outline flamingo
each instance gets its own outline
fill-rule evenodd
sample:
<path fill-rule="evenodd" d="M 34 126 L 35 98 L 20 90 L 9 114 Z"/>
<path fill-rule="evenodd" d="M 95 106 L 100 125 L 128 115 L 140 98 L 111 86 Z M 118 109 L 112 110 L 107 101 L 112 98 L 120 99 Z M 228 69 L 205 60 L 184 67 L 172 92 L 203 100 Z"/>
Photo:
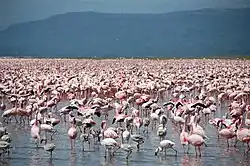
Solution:
<path fill-rule="evenodd" d="M 36 139 L 37 141 L 37 146 L 38 148 L 38 143 L 40 140 L 40 126 L 39 128 L 38 123 L 39 121 L 37 119 L 36 117 L 35 122 L 32 126 L 31 129 L 31 134 L 32 138 Z"/>
<path fill-rule="evenodd" d="M 243 116 L 239 116 L 241 117 L 238 119 L 239 126 L 238 127 L 236 122 L 236 126 L 237 130 L 236 132 L 237 142 L 236 140 L 235 147 L 238 141 L 240 141 L 246 143 L 247 143 L 247 150 L 246 148 L 245 153 L 248 153 L 250 149 L 249 145 L 250 139 L 250 130 L 246 128 L 242 128 L 242 122 Z"/>
<path fill-rule="evenodd" d="M 165 116 L 164 114 L 160 116 L 160 120 L 159 123 L 164 125 L 162 126 L 165 127 L 167 123 L 168 120 L 166 114 Z"/>
<path fill-rule="evenodd" d="M 203 129 L 198 123 L 199 120 L 197 119 L 199 119 L 198 114 L 196 114 L 194 119 L 195 119 L 192 125 L 193 133 L 201 136 L 202 138 L 207 139 L 209 138 L 207 137 L 204 130 Z"/>
<path fill-rule="evenodd" d="M 4 97 L 2 93 L 1 99 L 0 110 L 3 111 L 6 109 L 6 106 L 4 102 Z"/>
<path fill-rule="evenodd" d="M 116 115 L 113 119 L 112 123 L 113 125 L 116 121 L 116 123 L 120 123 L 121 126 L 121 122 L 125 122 L 124 121 L 127 116 L 128 115 L 122 114 L 116 114 Z"/>
<path fill-rule="evenodd" d="M 133 148 L 130 144 L 117 143 L 116 147 L 118 148 L 113 152 L 113 154 L 118 150 L 120 149 L 126 152 L 127 152 L 126 160 L 127 159 L 128 161 L 128 158 L 132 152 Z"/>
<path fill-rule="evenodd" d="M 52 153 L 55 149 L 56 147 L 54 143 L 48 143 L 50 144 L 45 144 L 44 146 L 44 150 L 50 152 L 50 156 L 52 159 Z"/>
<path fill-rule="evenodd" d="M 90 142 L 89 137 L 89 133 L 84 133 L 86 132 L 82 133 L 81 132 L 80 139 L 82 142 L 82 150 L 85 151 L 84 145 L 84 141 L 85 143 L 87 141 L 89 145 L 89 149 L 90 147 Z"/>
<path fill-rule="evenodd" d="M 190 131 L 190 133 L 188 137 L 187 136 L 188 143 L 194 146 L 195 148 L 196 155 L 197 157 L 197 152 L 196 148 L 198 148 L 199 154 L 200 157 L 201 155 L 200 147 L 204 144 L 205 146 L 205 141 L 201 136 L 197 134 L 193 134 L 193 126 Z M 188 154 L 188 151 L 187 152 Z"/>
<path fill-rule="evenodd" d="M 185 154 L 185 146 L 189 145 L 188 144 L 188 133 L 186 131 L 187 115 L 185 115 L 184 118 L 185 121 L 183 126 L 182 131 L 180 134 L 180 141 L 183 147 L 184 151 Z"/>
<path fill-rule="evenodd" d="M 112 138 L 106 138 L 101 141 L 101 146 L 102 144 L 105 148 L 105 153 L 104 158 L 108 157 L 107 156 L 106 152 L 107 153 L 106 151 L 108 150 L 110 153 L 111 151 L 111 149 L 117 147 L 118 145 L 118 143 L 116 142 L 117 141 Z"/>
<path fill-rule="evenodd" d="M 245 124 L 249 129 L 250 125 L 250 105 L 248 105 L 246 111 L 247 109 L 245 120 Z"/>
<path fill-rule="evenodd" d="M 2 150 L 2 153 L 0 153 L 1 156 L 3 152 L 4 153 L 6 153 L 7 152 L 9 156 L 10 151 L 9 151 L 11 144 L 10 143 L 6 141 L 0 140 L 0 150 Z"/>
<path fill-rule="evenodd" d="M 159 140 L 163 140 L 167 133 L 167 129 L 165 128 L 163 124 L 160 124 L 158 129 L 157 132 L 157 136 L 161 139 Z"/>
<path fill-rule="evenodd" d="M 231 139 L 236 136 L 236 128 L 234 126 L 230 126 L 226 128 L 220 130 L 218 129 L 218 134 L 223 137 L 226 138 L 227 142 L 227 146 L 229 147 L 229 141 L 227 140 Z M 222 123 L 223 120 L 219 120 L 217 124 L 218 128 L 219 127 L 219 124 Z"/>
<path fill-rule="evenodd" d="M 144 139 L 143 136 L 136 134 L 132 134 L 134 135 L 131 135 L 132 142 L 133 141 L 137 143 L 137 151 L 139 151 L 140 147 L 140 145 L 144 143 Z"/>
<path fill-rule="evenodd" d="M 53 127 L 59 124 L 60 123 L 60 119 L 54 118 L 52 117 L 52 113 L 50 112 L 49 111 L 48 116 L 49 117 L 45 118 L 44 122 L 47 124 L 49 124 L 53 126 Z"/>
<path fill-rule="evenodd" d="M 68 135 L 70 140 L 71 149 L 72 151 L 74 146 L 76 146 L 75 145 L 75 140 L 77 136 L 77 131 L 75 126 L 76 122 L 75 118 L 73 118 L 73 122 L 72 125 L 68 131 Z M 73 147 L 73 145 L 73 143 L 74 145 Z"/>
<path fill-rule="evenodd" d="M 103 138 L 111 138 L 115 139 L 119 137 L 119 135 L 111 128 L 107 128 L 107 123 L 104 119 L 101 123 L 101 127 L 102 129 L 101 133 L 103 134 Z"/>
<path fill-rule="evenodd" d="M 155 156 L 160 152 L 162 152 L 164 150 L 166 156 L 166 150 L 169 149 L 173 149 L 171 150 L 175 151 L 175 152 L 177 156 L 177 150 L 175 149 L 174 148 L 175 143 L 169 140 L 163 140 L 159 143 L 161 144 L 157 147 L 159 148 L 156 148 L 155 152 Z"/>
<path fill-rule="evenodd" d="M 159 115 L 152 111 L 151 110 L 150 118 L 152 122 L 152 130 L 155 126 L 156 127 L 157 120 L 159 119 Z"/>
<path fill-rule="evenodd" d="M 123 131 L 122 136 L 122 143 L 123 143 L 125 139 L 128 144 L 130 137 L 130 134 L 131 136 L 130 132 L 129 132 L 127 127 L 125 127 L 125 131 Z"/>
<path fill-rule="evenodd" d="M 135 117 L 133 121 L 134 125 L 136 128 L 137 131 L 138 129 L 140 134 L 140 129 L 143 124 L 143 122 L 142 118 L 141 118 L 137 116 L 138 117 Z"/>
<path fill-rule="evenodd" d="M 143 118 L 143 121 L 144 129 L 143 133 L 146 133 L 144 132 L 148 133 L 148 127 L 150 124 L 150 119 L 148 118 Z M 146 127 L 146 131 L 145 129 Z"/>
<path fill-rule="evenodd" d="M 127 152 L 126 160 L 127 158 L 128 160 L 128 158 L 132 152 L 133 148 L 131 145 L 127 144 L 121 144 L 120 147 L 123 151 Z"/>

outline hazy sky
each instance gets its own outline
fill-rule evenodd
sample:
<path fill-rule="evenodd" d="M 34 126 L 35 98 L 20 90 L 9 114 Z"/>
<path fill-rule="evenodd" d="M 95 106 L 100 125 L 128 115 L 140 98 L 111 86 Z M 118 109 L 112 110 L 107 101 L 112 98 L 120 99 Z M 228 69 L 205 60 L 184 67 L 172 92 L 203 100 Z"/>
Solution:
<path fill-rule="evenodd" d="M 191 10 L 205 8 L 235 8 L 250 7 L 250 0 L 0 0 L 0 29 L 3 29 L 11 24 L 28 21 L 42 19 L 53 15 L 58 14 L 69 12 L 80 11 L 91 11 L 104 12 L 115 13 L 119 12 L 128 13 L 158 13 L 175 11 L 184 10 Z"/>

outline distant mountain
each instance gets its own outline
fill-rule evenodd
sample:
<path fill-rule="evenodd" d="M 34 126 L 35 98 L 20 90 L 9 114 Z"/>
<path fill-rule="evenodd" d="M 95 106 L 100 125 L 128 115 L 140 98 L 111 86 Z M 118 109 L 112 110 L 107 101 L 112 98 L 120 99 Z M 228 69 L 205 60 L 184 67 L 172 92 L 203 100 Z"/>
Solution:
<path fill-rule="evenodd" d="M 42 20 L 12 25 L 5 30 L 0 32 L 0 56 L 24 56 L 47 57 L 191 57 L 214 56 L 227 55 L 225 56 L 238 55 L 250 55 L 250 9 L 245 9 L 206 9 L 195 11 L 176 12 L 161 14 L 113 14 L 89 12 L 81 12 L 69 13 L 58 15 Z"/>

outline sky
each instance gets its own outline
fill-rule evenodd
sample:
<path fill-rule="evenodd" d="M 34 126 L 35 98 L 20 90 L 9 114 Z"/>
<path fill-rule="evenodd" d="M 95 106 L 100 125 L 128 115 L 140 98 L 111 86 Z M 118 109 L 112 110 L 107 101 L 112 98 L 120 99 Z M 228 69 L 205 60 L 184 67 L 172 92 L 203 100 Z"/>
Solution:
<path fill-rule="evenodd" d="M 54 15 L 59 14 L 70 12 L 91 11 L 110 13 L 164 13 L 176 11 L 191 10 L 195 10 L 205 8 L 241 8 L 250 7 L 250 0 L 0 0 L 0 29 L 6 29 L 9 25 L 24 22 L 43 19 Z"/>

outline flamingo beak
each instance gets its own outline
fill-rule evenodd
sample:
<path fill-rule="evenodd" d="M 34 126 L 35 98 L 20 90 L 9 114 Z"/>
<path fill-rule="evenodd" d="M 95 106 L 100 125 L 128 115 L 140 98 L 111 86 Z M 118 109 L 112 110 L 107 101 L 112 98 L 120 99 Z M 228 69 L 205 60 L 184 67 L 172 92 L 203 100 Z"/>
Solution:
<path fill-rule="evenodd" d="M 98 111 L 97 110 L 94 114 L 99 117 L 101 116 L 101 113 Z"/>
<path fill-rule="evenodd" d="M 101 124 L 101 128 L 103 129 L 105 122 L 102 121 Z"/>
<path fill-rule="evenodd" d="M 113 125 L 115 123 L 116 119 L 117 118 L 113 118 L 112 123 Z"/>
<path fill-rule="evenodd" d="M 216 125 L 218 126 L 216 127 L 220 127 L 220 123 L 223 121 L 219 120 Z"/>

